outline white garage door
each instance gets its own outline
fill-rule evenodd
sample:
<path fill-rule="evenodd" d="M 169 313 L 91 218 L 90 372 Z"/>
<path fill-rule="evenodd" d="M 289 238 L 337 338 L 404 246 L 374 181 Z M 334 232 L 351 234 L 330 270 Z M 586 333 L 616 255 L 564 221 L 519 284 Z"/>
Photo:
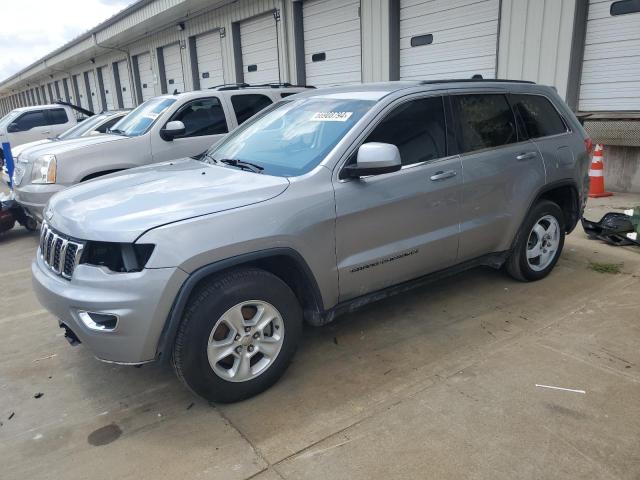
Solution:
<path fill-rule="evenodd" d="M 640 110 L 640 12 L 639 5 L 629 10 L 619 8 L 628 5 L 633 7 L 632 2 L 617 2 L 597 0 L 591 0 L 589 6 L 579 102 L 579 111 L 601 111 Z"/>
<path fill-rule="evenodd" d="M 88 80 L 89 90 L 88 94 L 90 97 L 90 109 L 96 112 L 101 111 L 101 105 L 99 99 L 99 95 L 97 91 L 97 84 L 94 71 L 90 69 L 90 71 L 85 72 L 87 76 Z"/>
<path fill-rule="evenodd" d="M 360 0 L 308 0 L 303 3 L 303 24 L 306 79 L 307 84 L 319 87 L 333 85 L 357 83 L 361 81 L 361 40 L 359 11 L 360 7 Z"/>
<path fill-rule="evenodd" d="M 84 79 L 84 75 L 78 74 L 80 75 L 74 75 L 74 81 L 77 85 L 78 92 L 79 96 L 80 106 L 83 108 L 88 109 L 89 107 L 88 99 Z"/>
<path fill-rule="evenodd" d="M 220 35 L 217 31 L 196 37 L 196 47 L 197 63 L 199 76 L 200 88 L 204 89 L 223 84 L 225 83 L 224 79 L 222 49 Z"/>
<path fill-rule="evenodd" d="M 138 68 L 143 100 L 144 101 L 155 96 L 154 83 L 154 74 L 152 68 L 151 57 L 149 53 L 144 53 L 137 56 Z"/>
<path fill-rule="evenodd" d="M 119 77 L 120 87 L 120 91 L 122 96 L 123 108 L 132 108 L 134 105 L 132 93 L 132 89 L 127 61 L 125 60 L 117 62 L 117 69 Z"/>
<path fill-rule="evenodd" d="M 175 91 L 181 93 L 185 91 L 184 86 L 184 80 L 180 45 L 176 43 L 172 45 L 166 46 L 162 49 L 163 54 L 165 75 L 167 87 L 167 93 L 171 94 Z"/>
<path fill-rule="evenodd" d="M 494 78 L 496 69 L 497 41 L 499 18 L 499 0 L 401 0 L 400 23 L 400 79 L 424 79 L 469 78 L 478 73 L 485 78 Z"/>
<path fill-rule="evenodd" d="M 280 81 L 278 57 L 277 24 L 272 12 L 264 15 L 241 22 L 240 29 L 244 83 L 254 84 L 275 83 Z"/>
<path fill-rule="evenodd" d="M 112 86 L 111 77 L 111 73 L 107 65 L 100 68 L 100 74 L 102 78 L 102 83 L 103 91 L 104 97 L 106 102 L 105 106 L 106 110 L 113 110 L 115 107 L 114 96 L 114 92 Z"/>

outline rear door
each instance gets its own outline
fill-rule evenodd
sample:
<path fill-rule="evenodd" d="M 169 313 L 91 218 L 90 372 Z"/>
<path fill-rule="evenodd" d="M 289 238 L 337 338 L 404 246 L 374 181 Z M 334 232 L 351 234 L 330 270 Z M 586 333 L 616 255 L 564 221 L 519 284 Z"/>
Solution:
<path fill-rule="evenodd" d="M 336 209 L 336 248 L 341 301 L 349 299 L 421 276 L 449 266 L 456 262 L 458 244 L 462 173 L 460 159 L 457 155 L 449 155 L 446 129 L 444 97 L 437 95 L 403 100 L 390 107 L 380 123 L 375 126 L 362 143 L 379 142 L 396 144 L 400 152 L 403 165 L 401 171 L 358 179 L 338 180 L 334 182 Z M 347 164 L 355 160 L 354 154 Z"/>
<path fill-rule="evenodd" d="M 218 142 L 229 130 L 227 119 L 224 108 L 219 98 L 213 97 L 200 98 L 187 102 L 176 111 L 163 125 L 171 121 L 183 121 L 186 130 L 185 134 L 170 141 L 162 139 L 159 133 L 152 133 L 152 153 L 154 162 L 169 160 L 193 156 L 204 152 L 212 145 Z"/>
<path fill-rule="evenodd" d="M 54 137 L 70 128 L 76 122 L 71 119 L 66 109 L 62 108 L 57 108 L 53 109 L 48 109 L 44 111 L 47 121 L 47 123 L 50 128 L 44 132 L 44 137 Z"/>
<path fill-rule="evenodd" d="M 243 94 L 239 93 L 231 96 L 230 100 L 235 116 L 235 123 L 231 128 L 240 125 L 260 111 L 272 104 L 273 100 L 269 97 L 263 94 Z"/>
<path fill-rule="evenodd" d="M 458 129 L 464 181 L 461 209 L 461 232 L 459 246 L 459 261 L 465 261 L 487 254 L 508 250 L 536 191 L 545 182 L 545 172 L 542 159 L 535 144 L 518 131 L 515 117 L 505 93 L 497 92 L 456 92 L 450 97 Z"/>

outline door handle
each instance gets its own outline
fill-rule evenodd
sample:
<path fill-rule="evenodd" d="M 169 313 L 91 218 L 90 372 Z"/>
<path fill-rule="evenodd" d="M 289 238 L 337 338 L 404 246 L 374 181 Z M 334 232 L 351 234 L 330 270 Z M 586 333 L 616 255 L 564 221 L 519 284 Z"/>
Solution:
<path fill-rule="evenodd" d="M 516 156 L 516 160 L 521 161 L 531 159 L 536 157 L 537 156 L 536 152 L 524 152 L 526 153 L 521 153 Z"/>
<path fill-rule="evenodd" d="M 50 134 L 50 131 L 43 131 L 42 134 Z"/>
<path fill-rule="evenodd" d="M 433 181 L 437 181 L 447 179 L 456 176 L 456 172 L 452 170 L 450 171 L 439 171 L 432 175 L 431 174 L 430 180 Z"/>

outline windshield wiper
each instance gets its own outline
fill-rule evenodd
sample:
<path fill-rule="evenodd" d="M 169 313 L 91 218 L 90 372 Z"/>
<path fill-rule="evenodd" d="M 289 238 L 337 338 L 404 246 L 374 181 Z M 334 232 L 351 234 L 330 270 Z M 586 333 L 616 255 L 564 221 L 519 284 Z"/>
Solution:
<path fill-rule="evenodd" d="M 264 169 L 264 167 L 248 162 L 242 160 L 234 159 L 220 159 L 219 162 L 235 167 L 255 173 L 261 173 Z"/>

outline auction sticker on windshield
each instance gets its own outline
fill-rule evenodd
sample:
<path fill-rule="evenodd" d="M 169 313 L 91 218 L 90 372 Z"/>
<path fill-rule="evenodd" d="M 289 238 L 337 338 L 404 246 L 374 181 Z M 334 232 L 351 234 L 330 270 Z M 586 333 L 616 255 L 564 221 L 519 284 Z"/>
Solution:
<path fill-rule="evenodd" d="M 352 116 L 353 112 L 317 112 L 311 117 L 311 121 L 321 121 L 340 122 L 344 122 L 348 120 Z"/>

